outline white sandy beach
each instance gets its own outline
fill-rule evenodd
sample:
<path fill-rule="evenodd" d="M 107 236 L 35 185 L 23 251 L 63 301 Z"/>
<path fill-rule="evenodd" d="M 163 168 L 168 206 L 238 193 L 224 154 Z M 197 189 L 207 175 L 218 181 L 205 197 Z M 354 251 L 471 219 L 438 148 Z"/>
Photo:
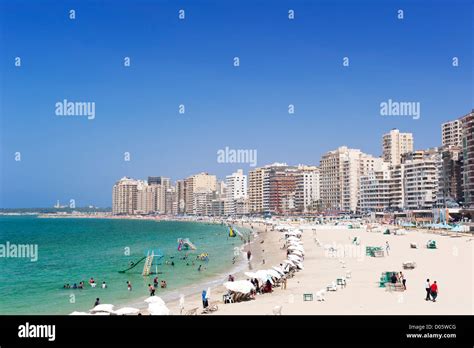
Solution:
<path fill-rule="evenodd" d="M 299 314 L 307 315 L 318 314 L 331 315 L 358 314 L 407 315 L 474 314 L 473 299 L 473 256 L 474 236 L 450 237 L 439 234 L 411 230 L 405 235 L 387 235 L 339 226 L 322 225 L 317 227 L 315 232 L 310 229 L 305 229 L 302 238 L 305 250 L 304 269 L 288 280 L 287 290 L 276 287 L 271 294 L 257 295 L 255 300 L 231 304 L 222 304 L 222 294 L 227 291 L 222 285 L 211 289 L 211 303 L 216 302 L 219 308 L 215 314 L 226 315 L 272 315 L 274 306 L 282 306 L 282 314 L 294 315 Z M 270 231 L 261 234 L 251 248 L 261 248 L 265 264 L 258 257 L 251 262 L 252 271 L 271 268 L 286 258 L 286 250 L 281 250 L 283 233 L 276 231 Z M 403 292 L 391 292 L 379 287 L 378 281 L 383 271 L 402 271 L 407 279 L 407 290 Z M 314 294 L 345 274 L 349 269 L 353 276 L 348 280 L 347 287 L 336 291 L 327 293 L 324 301 L 304 301 L 303 294 Z M 329 256 L 323 245 L 334 244 L 346 247 L 349 252 L 359 251 L 359 254 L 344 257 L 345 269 L 338 258 Z M 390 245 L 390 255 L 378 258 L 365 256 L 365 246 L 383 246 L 387 240 Z M 425 292 L 424 285 L 427 278 L 438 283 L 439 295 L 436 303 L 425 301 Z M 201 294 L 194 294 L 185 297 L 185 311 L 199 307 L 198 314 L 202 309 Z M 418 266 L 413 270 L 403 270 L 402 263 L 406 261 L 414 261 Z M 178 300 L 167 304 L 173 314 L 179 314 Z M 436 240 L 438 249 L 426 249 L 426 242 L 430 239 Z M 360 238 L 360 246 L 354 246 L 351 242 L 356 235 Z M 418 249 L 410 249 L 410 243 L 418 243 Z M 247 279 L 243 274 L 237 274 L 236 279 Z M 262 230 L 264 227 L 254 224 L 254 229 Z M 322 246 L 316 244 L 315 237 L 321 242 Z"/>

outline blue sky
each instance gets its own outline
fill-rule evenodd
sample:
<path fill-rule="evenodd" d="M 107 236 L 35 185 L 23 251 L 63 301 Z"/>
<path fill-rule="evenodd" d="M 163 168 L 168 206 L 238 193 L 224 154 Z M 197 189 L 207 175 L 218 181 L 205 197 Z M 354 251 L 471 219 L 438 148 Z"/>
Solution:
<path fill-rule="evenodd" d="M 58 199 L 64 202 L 75 199 L 77 205 L 110 206 L 112 184 L 122 176 L 145 178 L 149 175 L 164 175 L 176 180 L 201 171 L 211 172 L 221 178 L 241 167 L 248 172 L 248 164 L 218 164 L 216 153 L 220 148 L 257 149 L 259 165 L 275 162 L 318 164 L 323 152 L 345 145 L 376 155 L 381 155 L 381 135 L 394 127 L 414 133 L 416 149 L 440 145 L 440 123 L 466 114 L 473 107 L 472 72 L 473 50 L 472 3 L 467 0 L 433 1 L 198 1 L 0 1 L 0 97 L 0 208 L 52 206 Z M 55 103 L 63 100 L 96 102 L 96 116 L 93 121 L 82 117 L 60 117 L 55 115 Z M 380 103 L 389 100 L 421 102 L 421 119 L 380 116 Z M 287 20 L 288 9 L 295 9 L 295 21 Z M 186 10 L 186 20 L 178 20 L 178 9 Z M 124 56 L 131 56 L 131 67 L 123 67 Z M 69 9 L 76 9 L 76 20 L 68 19 Z M 397 20 L 397 9 L 404 9 L 405 19 Z M 451 64 L 453 56 L 459 57 L 460 66 L 455 68 Z M 241 59 L 241 67 L 232 66 L 235 55 Z M 185 104 L 186 114 L 178 114 L 178 104 Z M 23 60 L 20 68 L 14 66 L 14 59 L 19 56 Z M 295 114 L 288 115 L 288 104 L 295 104 Z M 350 59 L 350 67 L 341 66 L 345 55 Z M 124 162 L 124 152 L 130 152 L 132 161 Z M 14 161 L 16 151 L 21 152 L 21 161 Z"/>

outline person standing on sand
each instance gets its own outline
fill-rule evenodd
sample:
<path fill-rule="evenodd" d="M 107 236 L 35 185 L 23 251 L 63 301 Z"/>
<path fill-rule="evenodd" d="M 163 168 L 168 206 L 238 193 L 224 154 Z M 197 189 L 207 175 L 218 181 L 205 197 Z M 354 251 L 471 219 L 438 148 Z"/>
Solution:
<path fill-rule="evenodd" d="M 403 285 L 405 290 L 406 290 L 406 281 L 405 277 L 401 271 L 400 274 L 400 281 L 401 281 Z"/>
<path fill-rule="evenodd" d="M 249 262 L 251 257 L 251 252 L 249 249 L 247 252 L 247 258 Z"/>
<path fill-rule="evenodd" d="M 433 303 L 434 302 L 436 302 L 436 300 L 438 293 L 438 288 L 437 283 L 435 280 L 434 282 L 431 286 L 430 291 Z"/>
<path fill-rule="evenodd" d="M 431 287 L 429 279 L 427 279 L 425 284 L 426 296 L 425 300 L 428 301 L 430 300 L 430 297 Z"/>
<path fill-rule="evenodd" d="M 203 307 L 205 310 L 208 306 L 207 292 L 204 289 L 202 292 L 202 301 Z"/>
<path fill-rule="evenodd" d="M 386 251 L 388 257 L 389 255 L 390 246 L 387 240 L 386 243 Z"/>

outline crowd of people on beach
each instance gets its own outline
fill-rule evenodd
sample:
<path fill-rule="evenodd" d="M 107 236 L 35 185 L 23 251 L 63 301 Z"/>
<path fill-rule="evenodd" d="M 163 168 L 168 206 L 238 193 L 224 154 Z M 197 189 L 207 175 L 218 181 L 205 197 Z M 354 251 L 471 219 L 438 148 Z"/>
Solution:
<path fill-rule="evenodd" d="M 84 281 L 80 281 L 79 284 L 75 283 L 74 282 L 72 286 L 68 283 L 67 283 L 63 285 L 63 289 L 84 289 L 84 285 L 85 283 Z M 92 276 L 89 281 L 89 285 L 93 288 L 94 288 L 98 285 Z M 106 289 L 107 287 L 107 285 L 105 281 L 103 281 L 101 287 L 102 289 Z"/>

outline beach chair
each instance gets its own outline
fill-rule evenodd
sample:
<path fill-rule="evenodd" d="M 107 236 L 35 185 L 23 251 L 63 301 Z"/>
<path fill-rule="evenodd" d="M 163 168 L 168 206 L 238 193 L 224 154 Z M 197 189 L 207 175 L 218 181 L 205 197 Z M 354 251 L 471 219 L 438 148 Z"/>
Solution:
<path fill-rule="evenodd" d="M 404 269 L 415 269 L 416 267 L 416 263 L 412 261 L 406 261 L 408 262 L 403 262 L 403 264 L 402 264 Z"/>
<path fill-rule="evenodd" d="M 325 301 L 325 296 L 326 290 L 324 289 L 319 290 L 316 294 L 316 297 L 317 301 L 321 301 L 319 302 Z"/>
<path fill-rule="evenodd" d="M 225 304 L 230 303 L 234 303 L 233 296 L 230 294 L 224 294 L 223 297 L 223 303 Z"/>
<path fill-rule="evenodd" d="M 303 301 L 313 301 L 313 294 L 311 293 L 307 293 L 303 294 Z"/>
<path fill-rule="evenodd" d="M 332 283 L 327 286 L 326 290 L 329 291 L 337 291 L 337 286 L 336 282 L 333 281 Z"/>
<path fill-rule="evenodd" d="M 201 314 L 207 314 L 218 311 L 218 305 L 216 304 L 210 304 L 208 307 L 203 310 Z"/>
<path fill-rule="evenodd" d="M 351 272 L 352 271 L 348 270 L 346 272 L 346 278 L 351 278 Z"/>

